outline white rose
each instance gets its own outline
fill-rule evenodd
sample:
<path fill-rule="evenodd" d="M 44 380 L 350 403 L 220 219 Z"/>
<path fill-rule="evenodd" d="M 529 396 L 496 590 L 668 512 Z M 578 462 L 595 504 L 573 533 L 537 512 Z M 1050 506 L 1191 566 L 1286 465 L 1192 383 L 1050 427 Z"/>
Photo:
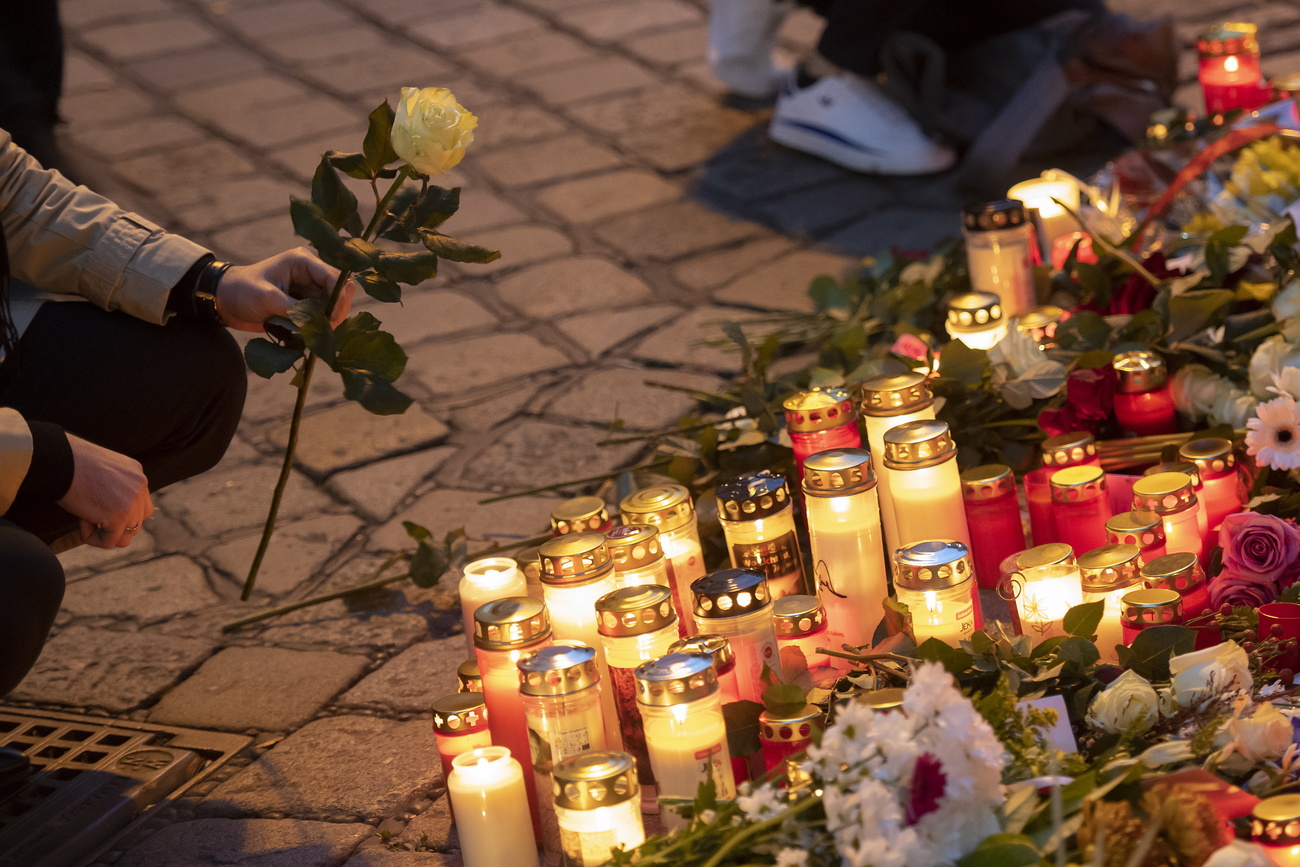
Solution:
<path fill-rule="evenodd" d="M 1229 844 L 1213 852 L 1202 867 L 1272 867 L 1275 863 L 1259 844 L 1239 840 L 1235 840 Z"/>
<path fill-rule="evenodd" d="M 1170 659 L 1171 685 L 1174 698 L 1181 707 L 1190 707 L 1214 695 L 1230 691 L 1243 691 L 1251 688 L 1253 681 L 1246 652 L 1233 640 L 1206 649 L 1176 656 Z"/>
<path fill-rule="evenodd" d="M 1300 315 L 1300 280 L 1291 280 L 1273 299 L 1271 305 L 1273 315 L 1279 322 Z"/>
<path fill-rule="evenodd" d="M 1147 768 L 1154 769 L 1187 761 L 1193 757 L 1190 742 L 1185 740 L 1172 740 L 1151 746 L 1136 758 Z"/>
<path fill-rule="evenodd" d="M 1208 421 L 1212 424 L 1227 424 L 1235 428 L 1244 428 L 1247 420 L 1255 414 L 1258 402 L 1253 395 L 1241 391 L 1235 388 L 1231 389 L 1217 398 L 1210 408 L 1208 414 Z"/>
<path fill-rule="evenodd" d="M 453 94 L 445 88 L 418 88 L 406 87 L 402 89 L 391 136 L 393 150 L 416 171 L 428 175 L 442 175 L 460 162 L 466 149 L 474 140 L 473 130 L 477 127 L 477 118 L 457 102 Z"/>
<path fill-rule="evenodd" d="M 1253 355 L 1249 363 L 1250 390 L 1258 400 L 1269 400 L 1275 395 L 1267 389 L 1274 384 L 1274 377 L 1280 375 L 1285 367 L 1300 367 L 1300 348 L 1290 343 L 1281 335 L 1275 335 L 1262 342 Z"/>
<path fill-rule="evenodd" d="M 1292 743 L 1294 734 L 1290 719 L 1269 702 L 1253 704 L 1253 713 L 1250 700 L 1243 700 L 1236 713 L 1224 725 L 1215 738 L 1215 745 L 1222 750 L 1220 760 L 1225 759 L 1236 753 L 1252 763 L 1279 759 Z"/>
<path fill-rule="evenodd" d="M 1132 731 L 1144 732 L 1154 724 L 1158 716 L 1159 698 L 1157 692 L 1146 679 L 1132 671 L 1125 671 L 1093 699 L 1087 714 L 1087 722 L 1095 729 L 1108 733 L 1115 734 Z"/>

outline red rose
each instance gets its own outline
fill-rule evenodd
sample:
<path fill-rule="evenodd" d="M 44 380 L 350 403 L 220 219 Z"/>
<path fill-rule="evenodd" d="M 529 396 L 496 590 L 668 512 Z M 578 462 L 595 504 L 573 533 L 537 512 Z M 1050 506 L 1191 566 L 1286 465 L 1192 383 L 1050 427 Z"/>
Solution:
<path fill-rule="evenodd" d="M 1086 431 L 1096 436 L 1101 427 L 1110 417 L 1117 385 L 1117 375 L 1111 366 L 1101 368 L 1077 369 L 1070 373 L 1066 385 L 1066 403 L 1058 409 L 1046 409 L 1041 412 L 1038 419 L 1039 426 L 1051 436 L 1080 431 Z"/>

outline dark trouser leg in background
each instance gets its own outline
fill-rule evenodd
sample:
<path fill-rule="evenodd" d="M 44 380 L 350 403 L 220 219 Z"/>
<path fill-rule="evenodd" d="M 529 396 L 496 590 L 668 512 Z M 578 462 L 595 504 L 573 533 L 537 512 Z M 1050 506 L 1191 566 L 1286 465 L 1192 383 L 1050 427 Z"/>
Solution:
<path fill-rule="evenodd" d="M 64 52 L 57 0 L 11 0 L 0 5 L 3 10 L 3 23 L 0 27 L 0 127 L 11 133 L 16 142 L 48 168 L 61 168 L 54 136 L 63 77 Z"/>
<path fill-rule="evenodd" d="M 22 337 L 17 360 L 0 366 L 0 405 L 16 408 L 28 419 L 59 424 L 68 432 L 141 461 L 152 491 L 203 472 L 219 462 L 233 436 L 241 414 L 246 388 L 246 370 L 237 344 L 227 331 L 211 324 L 175 319 L 163 328 L 120 313 L 107 313 L 86 302 L 46 303 Z M 25 514 L 6 514 L 0 524 L 0 696 L 14 687 L 37 658 L 62 597 L 63 572 L 47 544 L 79 526 L 75 517 L 52 504 Z"/>

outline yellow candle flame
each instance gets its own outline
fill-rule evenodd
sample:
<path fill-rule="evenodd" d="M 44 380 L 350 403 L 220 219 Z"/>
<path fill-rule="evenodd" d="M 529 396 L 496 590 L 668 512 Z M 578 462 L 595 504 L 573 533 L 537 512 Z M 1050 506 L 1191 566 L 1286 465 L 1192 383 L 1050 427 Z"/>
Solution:
<path fill-rule="evenodd" d="M 1224 69 L 1228 72 L 1234 72 L 1238 70 L 1239 66 L 1239 59 L 1234 55 L 1229 55 L 1224 62 Z"/>

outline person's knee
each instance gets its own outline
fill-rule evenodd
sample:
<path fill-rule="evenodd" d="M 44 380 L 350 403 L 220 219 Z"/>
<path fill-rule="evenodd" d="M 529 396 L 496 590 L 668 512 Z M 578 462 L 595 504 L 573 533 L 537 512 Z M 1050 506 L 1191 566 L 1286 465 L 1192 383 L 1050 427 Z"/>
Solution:
<path fill-rule="evenodd" d="M 60 607 L 64 593 L 64 573 L 61 564 L 48 547 L 33 535 L 5 522 L 0 528 L 0 588 L 4 589 L 6 604 L 0 607 L 0 696 L 7 694 L 22 680 L 39 656 Z"/>

